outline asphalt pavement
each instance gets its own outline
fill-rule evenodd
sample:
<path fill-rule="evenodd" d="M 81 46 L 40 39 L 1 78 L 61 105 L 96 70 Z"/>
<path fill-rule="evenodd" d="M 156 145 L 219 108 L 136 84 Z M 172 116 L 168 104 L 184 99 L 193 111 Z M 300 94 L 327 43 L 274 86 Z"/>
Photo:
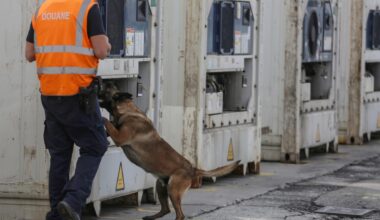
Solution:
<path fill-rule="evenodd" d="M 188 219 L 201 220 L 205 219 L 248 220 L 275 220 L 279 219 L 294 220 L 325 219 L 329 220 L 342 219 L 369 219 L 380 220 L 380 141 L 374 141 L 365 145 L 359 146 L 340 146 L 339 153 L 333 154 L 321 154 L 315 155 L 299 164 L 261 163 L 261 175 L 237 176 L 233 175 L 218 179 L 216 183 L 205 183 L 202 188 L 189 190 L 183 201 L 183 210 Z M 87 213 L 83 220 L 136 220 L 159 211 L 161 206 L 145 204 L 139 207 L 135 207 L 117 203 L 110 205 L 103 205 L 101 217 L 97 218 Z M 318 210 L 325 207 L 343 208 L 350 211 L 354 209 L 369 209 L 370 213 L 361 217 L 354 217 L 331 214 L 318 214 Z M 175 219 L 173 208 L 172 213 L 160 219 L 162 220 Z"/>

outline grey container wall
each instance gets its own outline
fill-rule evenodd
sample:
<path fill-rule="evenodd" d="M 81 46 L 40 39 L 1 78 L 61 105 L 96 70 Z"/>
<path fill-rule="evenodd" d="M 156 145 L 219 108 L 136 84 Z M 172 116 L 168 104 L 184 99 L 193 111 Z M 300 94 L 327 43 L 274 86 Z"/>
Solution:
<path fill-rule="evenodd" d="M 376 47 L 370 46 L 368 33 L 370 28 L 368 20 L 371 11 L 376 11 L 380 6 L 380 0 L 367 0 L 359 1 L 351 0 L 342 5 L 342 10 L 340 14 L 342 21 L 340 32 L 342 32 L 340 39 L 341 44 L 339 48 L 340 62 L 338 67 L 341 74 L 339 82 L 339 94 L 338 98 L 339 110 L 339 142 L 343 144 L 361 144 L 365 141 L 370 140 L 373 133 L 380 131 L 380 94 L 378 90 L 379 84 L 379 76 L 380 50 Z"/>
<path fill-rule="evenodd" d="M 1 90 L 0 101 L 0 110 L 1 114 L 0 119 L 0 140 L 1 144 L 0 149 L 0 165 L 1 169 L 0 176 L 0 214 L 1 218 L 9 220 L 17 219 L 44 219 L 48 206 L 47 183 L 49 156 L 43 141 L 43 130 L 44 114 L 40 100 L 38 80 L 34 64 L 27 63 L 24 57 L 24 49 L 26 36 L 30 25 L 32 15 L 35 11 L 36 7 L 36 0 L 15 0 L 7 3 L 6 7 L 1 7 L 0 12 L 0 16 L 3 21 L 0 27 L 0 44 L 1 48 L 0 71 L 0 86 Z M 30 205 L 34 205 L 32 209 Z"/>
<path fill-rule="evenodd" d="M 263 62 L 262 69 L 259 81 L 259 87 L 262 98 L 261 99 L 261 105 L 263 110 L 262 115 L 262 129 L 263 133 L 262 140 L 262 145 L 269 148 L 273 147 L 276 152 L 281 143 L 284 115 L 284 94 L 283 96 L 284 87 L 285 69 L 284 71 L 285 63 L 284 55 L 286 40 L 285 36 L 286 26 L 286 18 L 285 1 L 269 0 L 263 1 L 263 9 L 260 13 L 264 24 L 260 30 L 264 36 L 262 40 Z M 272 134 L 269 136 L 265 134 Z"/>
<path fill-rule="evenodd" d="M 299 162 L 302 151 L 308 157 L 310 148 L 323 146 L 325 150 L 337 151 L 337 130 L 336 81 L 337 72 L 336 67 L 337 62 L 336 51 L 337 45 L 335 40 L 338 36 L 337 30 L 333 28 L 332 51 L 330 56 L 323 55 L 321 61 L 315 62 L 311 60 L 303 61 L 304 39 L 304 21 L 308 0 L 287 1 L 270 1 L 263 1 L 263 9 L 260 13 L 263 20 L 262 36 L 265 36 L 262 43 L 264 58 L 264 63 L 259 82 L 263 113 L 262 130 L 262 160 L 278 161 Z M 331 1 L 335 28 L 338 26 L 337 13 L 338 9 L 337 5 L 338 1 Z M 316 73 L 312 78 L 309 74 L 310 66 L 315 69 Z M 327 75 L 322 74 L 325 67 L 328 71 Z"/>

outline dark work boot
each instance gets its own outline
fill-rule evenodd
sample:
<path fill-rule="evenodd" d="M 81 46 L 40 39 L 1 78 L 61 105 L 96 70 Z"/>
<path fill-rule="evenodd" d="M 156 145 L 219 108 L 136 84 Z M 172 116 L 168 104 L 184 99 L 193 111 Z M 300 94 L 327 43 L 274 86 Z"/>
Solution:
<path fill-rule="evenodd" d="M 79 214 L 75 212 L 72 208 L 67 202 L 63 201 L 62 201 L 60 202 L 59 202 L 57 207 L 59 215 L 65 220 L 80 220 Z"/>

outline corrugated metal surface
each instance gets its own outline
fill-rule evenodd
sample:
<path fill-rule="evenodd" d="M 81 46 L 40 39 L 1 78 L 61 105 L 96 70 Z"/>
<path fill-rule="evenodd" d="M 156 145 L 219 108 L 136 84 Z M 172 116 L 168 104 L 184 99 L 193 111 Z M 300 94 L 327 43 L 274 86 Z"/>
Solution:
<path fill-rule="evenodd" d="M 0 26 L 0 46 L 2 50 L 0 62 L 0 86 L 1 90 L 0 105 L 1 114 L 0 119 L 1 123 L 0 128 L 0 167 L 4 167 L 0 173 L 0 195 L 5 196 L 14 196 L 14 194 L 21 196 L 46 197 L 45 190 L 47 182 L 47 172 L 48 156 L 45 150 L 42 138 L 43 128 L 43 113 L 39 97 L 37 77 L 34 64 L 29 64 L 25 61 L 24 54 L 25 39 L 28 31 L 31 19 L 31 15 L 35 9 L 35 0 L 15 0 L 7 3 L 6 7 L 1 7 L 0 12 L 0 16 L 2 23 Z"/>
<path fill-rule="evenodd" d="M 185 18 L 186 12 L 186 0 L 167 0 L 162 2 L 164 3 L 163 22 L 164 26 L 163 49 L 163 63 L 162 86 L 162 103 L 161 120 L 164 124 L 161 128 L 161 135 L 179 152 L 183 152 L 182 144 L 183 130 L 183 123 L 184 119 L 183 115 L 184 109 L 184 80 L 185 44 L 186 22 Z"/>
<path fill-rule="evenodd" d="M 297 61 L 297 56 L 298 28 L 298 10 L 293 10 L 299 8 L 298 1 L 283 1 L 269 0 L 263 2 L 263 9 L 260 14 L 263 19 L 263 25 L 260 31 L 262 31 L 264 36 L 261 44 L 263 48 L 264 65 L 262 67 L 259 86 L 261 95 L 262 113 L 263 141 L 263 159 L 270 160 L 281 160 L 281 149 L 283 137 L 285 118 L 285 98 L 289 98 L 292 93 L 285 93 L 285 89 L 286 71 L 290 68 L 295 68 Z M 294 53 L 294 56 L 289 56 L 286 47 L 290 50 L 289 41 L 292 45 L 290 52 Z M 290 36 L 291 27 L 296 28 L 294 35 Z M 292 64 L 285 57 L 295 58 Z M 295 103 L 291 103 L 291 108 L 296 108 Z M 293 25 L 291 18 L 294 18 L 296 23 Z M 296 122 L 295 117 L 291 120 Z M 292 75 L 296 76 L 299 75 L 295 73 Z M 290 13 L 296 13 L 292 16 Z M 292 82 L 298 80 L 289 80 Z M 292 131 L 298 130 L 293 128 Z"/>
<path fill-rule="evenodd" d="M 24 219 L 29 220 L 40 219 L 44 219 L 46 214 L 47 208 L 47 169 L 49 161 L 49 157 L 43 142 L 43 124 L 44 116 L 39 96 L 37 75 L 35 69 L 35 64 L 28 64 L 24 57 L 24 49 L 27 32 L 29 28 L 32 13 L 34 13 L 36 4 L 36 0 L 13 0 L 8 2 L 0 8 L 0 46 L 1 50 L 0 57 L 0 122 L 0 165 L 1 169 L 0 176 L 0 219 L 15 220 Z M 37 201 L 34 199 L 46 199 L 42 201 Z M 22 201 L 16 198 L 24 198 Z"/>
<path fill-rule="evenodd" d="M 260 29 L 263 37 L 260 43 L 262 47 L 262 55 L 263 63 L 261 72 L 259 85 L 261 96 L 261 105 L 264 110 L 262 114 L 262 127 L 269 127 L 272 135 L 281 135 L 282 133 L 284 98 L 284 65 L 285 59 L 284 60 L 285 42 L 285 31 L 286 27 L 285 22 L 285 1 L 271 0 L 264 0 L 262 3 L 262 10 L 260 11 L 260 15 L 263 25 Z"/>
<path fill-rule="evenodd" d="M 344 130 L 347 125 L 349 97 L 348 98 L 349 91 L 348 87 L 349 83 L 350 59 L 351 37 L 351 20 L 346 18 L 351 18 L 351 0 L 348 0 L 343 3 L 339 4 L 338 19 L 338 28 L 339 32 L 338 49 L 339 51 L 338 56 L 337 73 L 338 71 L 337 80 L 338 88 L 337 95 L 338 113 L 339 129 Z"/>

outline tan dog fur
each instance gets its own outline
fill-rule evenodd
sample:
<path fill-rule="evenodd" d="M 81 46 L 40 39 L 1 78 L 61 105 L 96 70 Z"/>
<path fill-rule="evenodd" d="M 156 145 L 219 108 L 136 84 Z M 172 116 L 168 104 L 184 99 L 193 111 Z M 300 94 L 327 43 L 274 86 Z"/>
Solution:
<path fill-rule="evenodd" d="M 181 201 L 184 194 L 191 186 L 192 180 L 202 177 L 215 177 L 225 175 L 235 170 L 240 162 L 236 162 L 227 166 L 210 171 L 204 171 L 193 167 L 191 163 L 181 155 L 174 150 L 167 142 L 160 137 L 151 121 L 142 111 L 137 108 L 131 99 L 127 99 L 115 101 L 113 105 L 113 114 L 115 118 L 114 124 L 105 119 L 106 130 L 117 146 L 121 147 L 129 160 L 149 173 L 155 175 L 158 179 L 156 184 L 156 188 L 161 206 L 161 211 L 153 216 L 148 216 L 142 219 L 149 220 L 160 218 L 170 212 L 168 201 L 169 197 L 176 212 L 176 220 L 181 220 L 185 218 L 181 206 Z"/>

